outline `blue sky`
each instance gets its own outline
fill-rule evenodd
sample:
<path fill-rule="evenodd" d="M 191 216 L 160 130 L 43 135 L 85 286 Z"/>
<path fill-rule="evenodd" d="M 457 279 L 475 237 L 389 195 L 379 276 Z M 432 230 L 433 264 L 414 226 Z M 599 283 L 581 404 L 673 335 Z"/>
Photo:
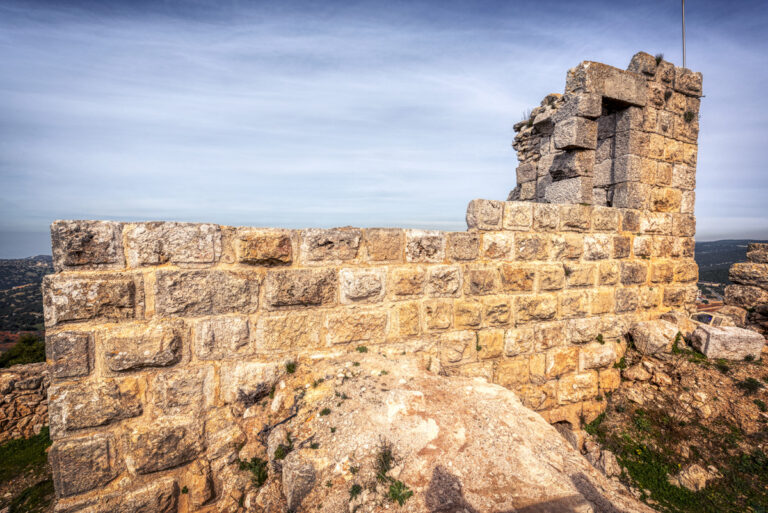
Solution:
<path fill-rule="evenodd" d="M 625 68 L 635 51 L 664 52 L 666 59 L 681 65 L 679 2 L 284 2 L 197 2 L 0 2 L 0 259 L 50 252 L 47 228 L 53 219 L 180 220 L 240 225 L 300 227 L 354 225 L 464 229 L 465 207 L 471 198 L 505 199 L 515 180 L 514 124 L 547 93 L 563 91 L 566 70 L 584 60 L 594 60 Z M 698 239 L 768 238 L 768 169 L 763 156 L 768 138 L 765 92 L 768 88 L 768 2 L 696 2 L 687 2 L 688 66 L 704 73 L 697 195 Z"/>

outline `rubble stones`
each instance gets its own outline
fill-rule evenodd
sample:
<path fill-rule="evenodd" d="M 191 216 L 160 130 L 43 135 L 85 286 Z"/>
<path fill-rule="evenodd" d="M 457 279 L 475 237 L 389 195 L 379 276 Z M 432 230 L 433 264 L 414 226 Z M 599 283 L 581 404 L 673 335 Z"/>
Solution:
<path fill-rule="evenodd" d="M 736 327 L 720 327 L 705 325 L 701 325 L 693 332 L 691 345 L 711 359 L 743 360 L 746 356 L 750 356 L 754 359 L 760 358 L 765 341 L 763 336 L 753 331 Z"/>
<path fill-rule="evenodd" d="M 652 355 L 661 352 L 669 352 L 676 337 L 678 332 L 677 326 L 665 320 L 654 320 L 635 323 L 630 329 L 630 333 L 633 342 L 637 350 L 643 354 Z"/>

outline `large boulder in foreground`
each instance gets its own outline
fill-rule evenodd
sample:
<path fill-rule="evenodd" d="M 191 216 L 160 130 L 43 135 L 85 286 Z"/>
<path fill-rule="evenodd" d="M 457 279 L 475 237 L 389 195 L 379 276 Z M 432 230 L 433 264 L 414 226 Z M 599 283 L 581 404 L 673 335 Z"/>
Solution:
<path fill-rule="evenodd" d="M 710 359 L 744 360 L 748 355 L 755 359 L 760 358 L 765 341 L 764 337 L 755 331 L 736 327 L 720 327 L 705 325 L 701 325 L 693 333 L 691 345 Z"/>
<path fill-rule="evenodd" d="M 283 403 L 293 406 L 281 411 L 278 429 L 285 429 L 290 435 L 292 453 L 284 460 L 282 473 L 270 471 L 269 480 L 259 489 L 250 488 L 243 502 L 249 511 L 297 511 L 334 513 L 347 512 L 457 513 L 546 512 L 652 512 L 648 507 L 636 501 L 618 481 L 604 477 L 538 414 L 525 407 L 513 392 L 479 378 L 443 377 L 424 371 L 421 363 L 398 355 L 388 358 L 370 353 L 300 365 L 278 385 L 272 405 Z"/>
<path fill-rule="evenodd" d="M 669 352 L 679 331 L 676 325 L 665 320 L 651 320 L 635 323 L 630 329 L 630 334 L 633 342 L 637 350 L 644 354 L 649 355 L 655 354 L 661 352 Z"/>

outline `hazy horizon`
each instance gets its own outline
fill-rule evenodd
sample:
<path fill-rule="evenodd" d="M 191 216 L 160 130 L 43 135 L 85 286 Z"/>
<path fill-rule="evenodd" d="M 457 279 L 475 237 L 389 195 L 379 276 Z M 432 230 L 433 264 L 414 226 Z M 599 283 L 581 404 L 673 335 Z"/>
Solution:
<path fill-rule="evenodd" d="M 660 1 L 617 6 L 614 2 L 397 2 L 254 3 L 198 1 L 130 2 L 24 2 L 11 0 L 0 6 L 0 56 L 5 68 L 0 80 L 0 259 L 50 254 L 48 227 L 53 219 L 170 220 L 275 227 L 389 226 L 463 230 L 466 205 L 473 198 L 504 199 L 515 184 L 514 123 L 548 93 L 563 91 L 566 70 L 587 59 L 625 68 L 635 52 L 664 53 L 666 60 L 681 65 L 679 4 Z M 768 54 L 763 36 L 768 30 L 768 8 L 764 2 L 744 2 L 735 7 L 711 1 L 690 3 L 687 12 L 687 66 L 704 74 L 696 204 L 697 240 L 768 239 L 768 183 L 762 151 L 768 131 L 762 92 L 768 82 Z"/>

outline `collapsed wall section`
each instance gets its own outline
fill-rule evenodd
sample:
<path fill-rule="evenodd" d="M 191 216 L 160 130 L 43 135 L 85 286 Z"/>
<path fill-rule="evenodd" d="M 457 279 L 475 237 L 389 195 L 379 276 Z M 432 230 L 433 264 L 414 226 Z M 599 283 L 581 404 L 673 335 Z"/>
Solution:
<path fill-rule="evenodd" d="M 294 230 L 258 229 L 207 224 L 56 221 L 52 227 L 55 273 L 44 280 L 44 302 L 50 372 L 49 405 L 52 445 L 50 456 L 60 511 L 231 511 L 237 511 L 238 450 L 263 427 L 247 408 L 270 394 L 290 360 L 302 362 L 355 350 L 361 346 L 391 354 L 412 353 L 430 370 L 449 375 L 480 376 L 516 391 L 525 404 L 552 422 L 590 420 L 604 409 L 603 395 L 619 386 L 619 370 L 613 367 L 626 350 L 624 335 L 634 321 L 655 318 L 667 310 L 690 308 L 696 296 L 697 267 L 693 259 L 695 222 L 692 215 L 590 206 L 475 200 L 468 207 L 466 232 L 350 228 Z"/>

